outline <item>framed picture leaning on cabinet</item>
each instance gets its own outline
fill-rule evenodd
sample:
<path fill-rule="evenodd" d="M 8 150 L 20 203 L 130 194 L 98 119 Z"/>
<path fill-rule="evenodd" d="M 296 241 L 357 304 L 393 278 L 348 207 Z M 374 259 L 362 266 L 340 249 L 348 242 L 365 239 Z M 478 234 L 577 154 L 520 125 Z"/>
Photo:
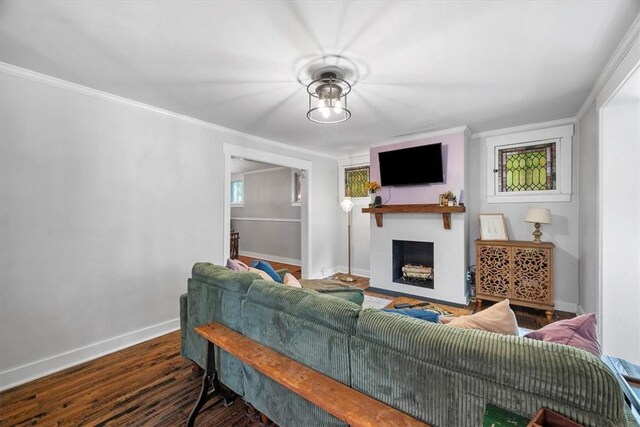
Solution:
<path fill-rule="evenodd" d="M 503 214 L 499 213 L 484 213 L 479 215 L 480 240 L 500 240 L 504 241 L 509 240 L 506 225 Z"/>

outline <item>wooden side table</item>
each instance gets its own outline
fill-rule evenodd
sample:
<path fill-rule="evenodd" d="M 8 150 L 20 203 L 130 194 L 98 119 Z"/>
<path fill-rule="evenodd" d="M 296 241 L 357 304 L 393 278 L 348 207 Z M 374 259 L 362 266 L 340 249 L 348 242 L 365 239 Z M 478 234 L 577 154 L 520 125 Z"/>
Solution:
<path fill-rule="evenodd" d="M 553 289 L 553 249 L 555 245 L 549 242 L 535 243 L 528 241 L 496 241 L 476 240 L 476 293 L 477 309 L 479 309 L 483 300 L 500 301 L 508 298 L 512 304 L 544 310 L 548 321 L 553 319 L 554 310 Z"/>

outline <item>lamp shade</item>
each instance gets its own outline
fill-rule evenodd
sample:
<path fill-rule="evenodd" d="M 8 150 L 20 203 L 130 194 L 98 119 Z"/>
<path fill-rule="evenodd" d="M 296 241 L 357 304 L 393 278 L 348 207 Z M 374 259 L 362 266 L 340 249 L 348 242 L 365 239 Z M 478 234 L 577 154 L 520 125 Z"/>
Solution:
<path fill-rule="evenodd" d="M 343 211 L 347 213 L 351 211 L 354 205 L 354 204 L 350 197 L 346 196 L 340 204 L 343 210 Z"/>
<path fill-rule="evenodd" d="M 550 210 L 545 208 L 529 208 L 526 215 L 525 220 L 527 222 L 534 223 L 547 224 L 551 223 L 551 219 Z"/>

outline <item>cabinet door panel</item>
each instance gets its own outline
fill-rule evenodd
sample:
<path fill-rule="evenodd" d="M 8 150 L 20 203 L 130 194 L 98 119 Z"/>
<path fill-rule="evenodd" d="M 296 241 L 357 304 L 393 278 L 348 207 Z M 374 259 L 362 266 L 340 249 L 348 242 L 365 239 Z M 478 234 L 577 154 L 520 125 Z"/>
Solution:
<path fill-rule="evenodd" d="M 550 269 L 550 258 L 549 250 L 544 249 L 514 248 L 513 253 L 514 270 L 513 271 L 513 296 L 519 299 L 545 303 L 549 302 L 550 298 L 549 273 Z"/>
<path fill-rule="evenodd" d="M 478 285 L 477 292 L 492 295 L 508 297 L 510 290 L 510 250 L 508 247 L 492 246 L 480 246 L 477 247 L 480 270 L 478 273 L 477 280 Z"/>

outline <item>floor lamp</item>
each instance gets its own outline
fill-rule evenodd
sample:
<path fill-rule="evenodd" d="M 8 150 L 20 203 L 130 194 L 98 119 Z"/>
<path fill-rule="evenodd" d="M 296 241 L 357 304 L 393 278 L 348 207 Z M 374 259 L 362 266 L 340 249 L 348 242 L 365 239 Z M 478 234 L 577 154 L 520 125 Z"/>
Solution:
<path fill-rule="evenodd" d="M 354 204 L 350 197 L 346 196 L 340 204 L 344 212 L 347 213 L 348 219 L 348 274 L 340 276 L 340 280 L 346 282 L 353 282 L 357 279 L 351 275 L 351 212 L 353 208 Z"/>

